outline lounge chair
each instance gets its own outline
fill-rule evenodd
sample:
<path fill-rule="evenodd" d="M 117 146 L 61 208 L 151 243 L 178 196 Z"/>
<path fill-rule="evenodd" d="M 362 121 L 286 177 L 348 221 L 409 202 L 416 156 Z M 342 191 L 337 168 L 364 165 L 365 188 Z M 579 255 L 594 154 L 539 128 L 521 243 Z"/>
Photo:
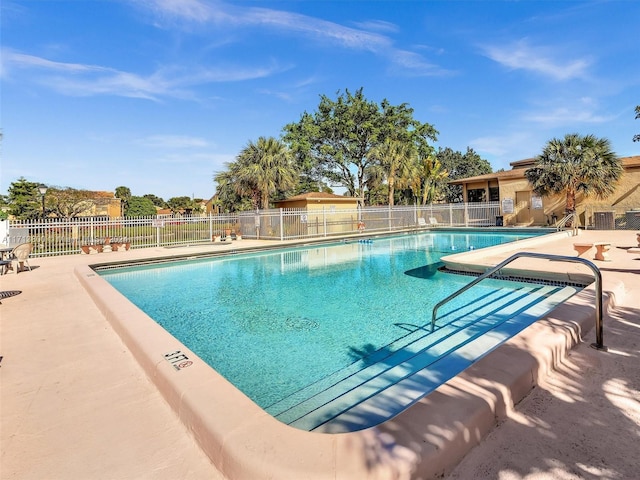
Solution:
<path fill-rule="evenodd" d="M 428 225 L 423 217 L 419 217 L 418 220 L 418 226 L 422 227 L 426 227 Z"/>
<path fill-rule="evenodd" d="M 9 259 L 12 263 L 14 260 L 17 264 L 16 273 L 21 272 L 24 268 L 25 263 L 29 271 L 31 271 L 30 263 L 28 262 L 28 258 L 32 251 L 33 247 L 32 243 L 22 243 L 13 248 L 10 254 Z"/>
<path fill-rule="evenodd" d="M 4 275 L 7 272 L 11 265 L 11 261 L 9 260 L 0 260 L 0 275 Z"/>
<path fill-rule="evenodd" d="M 438 226 L 438 222 L 436 218 L 434 217 L 429 217 L 429 221 L 430 225 L 434 226 Z"/>

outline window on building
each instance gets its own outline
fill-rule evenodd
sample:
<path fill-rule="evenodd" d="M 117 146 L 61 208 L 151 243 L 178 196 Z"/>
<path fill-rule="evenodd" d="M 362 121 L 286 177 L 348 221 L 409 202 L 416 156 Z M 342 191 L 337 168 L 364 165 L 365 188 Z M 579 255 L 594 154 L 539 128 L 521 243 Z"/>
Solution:
<path fill-rule="evenodd" d="M 499 187 L 490 187 L 489 190 L 489 201 L 494 202 L 496 202 L 500 200 L 499 193 Z"/>
<path fill-rule="evenodd" d="M 486 193 L 485 189 L 471 189 L 467 191 L 467 196 L 468 202 L 472 203 L 479 202 L 485 202 L 486 200 Z"/>

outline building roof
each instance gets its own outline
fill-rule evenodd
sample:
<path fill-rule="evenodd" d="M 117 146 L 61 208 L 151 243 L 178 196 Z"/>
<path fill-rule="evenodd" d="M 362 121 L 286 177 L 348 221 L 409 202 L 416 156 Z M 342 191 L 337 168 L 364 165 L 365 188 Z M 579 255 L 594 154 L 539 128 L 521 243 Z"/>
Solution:
<path fill-rule="evenodd" d="M 524 176 L 524 174 L 521 168 L 497 172 L 470 177 L 454 180 L 447 182 L 454 185 L 479 181 L 502 180 L 512 178 L 520 178 Z"/>
<path fill-rule="evenodd" d="M 527 159 L 511 162 L 512 170 L 497 172 L 471 177 L 464 178 L 450 181 L 447 183 L 454 185 L 459 185 L 479 181 L 502 180 L 518 178 L 524 178 L 524 171 L 534 165 L 536 160 L 534 157 Z M 625 157 L 620 158 L 625 169 L 640 167 L 640 155 Z"/>
<path fill-rule="evenodd" d="M 529 158 L 521 160 L 512 162 L 511 163 L 512 169 L 525 168 L 527 168 L 534 165 L 536 161 L 536 158 Z"/>
<path fill-rule="evenodd" d="M 114 192 L 104 191 L 92 191 L 91 193 L 97 198 L 107 198 L 112 199 L 116 198 Z"/>
<path fill-rule="evenodd" d="M 309 192 L 302 194 L 298 195 L 289 198 L 285 200 L 281 200 L 274 203 L 294 202 L 307 200 L 305 201 L 309 202 L 348 202 L 350 203 L 357 202 L 358 198 L 339 195 L 323 192 Z"/>

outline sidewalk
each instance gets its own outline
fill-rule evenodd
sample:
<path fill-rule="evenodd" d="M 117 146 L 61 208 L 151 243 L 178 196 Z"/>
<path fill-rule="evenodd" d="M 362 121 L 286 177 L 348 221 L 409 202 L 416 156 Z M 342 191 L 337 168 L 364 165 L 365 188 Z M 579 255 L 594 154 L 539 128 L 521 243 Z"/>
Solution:
<path fill-rule="evenodd" d="M 622 247 L 636 246 L 635 232 L 586 231 L 576 238 L 556 243 L 551 251 L 560 255 L 574 255 L 573 242 L 611 241 L 610 262 L 593 261 L 602 270 L 604 290 L 615 280 L 623 281 L 625 291 L 615 299 L 616 307 L 604 316 L 604 342 L 609 348 L 609 352 L 600 352 L 588 346 L 595 339 L 593 330 L 587 333 L 582 343 L 571 352 L 569 359 L 550 375 L 519 404 L 515 413 L 472 450 L 447 479 L 554 480 L 597 479 L 640 479 L 640 325 L 640 254 L 629 254 Z M 593 259 L 593 248 L 583 258 Z M 494 262 L 494 258 L 486 258 L 487 263 Z"/>
<path fill-rule="evenodd" d="M 262 242 L 243 241 L 236 244 L 168 249 L 155 248 L 118 253 L 30 259 L 34 271 L 0 276 L 1 291 L 22 291 L 18 295 L 2 299 L 0 327 L 0 373 L 1 479 L 35 479 L 218 479 L 222 478 L 147 377 L 80 285 L 72 270 L 76 265 L 174 255 L 259 246 Z M 636 246 L 635 232 L 587 232 L 578 237 L 580 241 L 612 241 L 611 262 L 594 262 L 602 269 L 604 289 L 610 284 L 623 281 L 625 291 L 616 293 L 617 308 L 605 316 L 604 340 L 610 352 L 599 352 L 588 347 L 595 334 L 590 330 L 566 363 L 520 403 L 518 410 L 465 458 L 449 478 L 522 479 L 636 478 L 640 467 L 640 458 L 637 453 L 640 425 L 640 257 L 616 247 Z M 542 247 L 544 251 L 564 255 L 575 255 L 572 238 L 564 238 Z M 496 258 L 484 259 L 494 265 L 509 254 Z"/>

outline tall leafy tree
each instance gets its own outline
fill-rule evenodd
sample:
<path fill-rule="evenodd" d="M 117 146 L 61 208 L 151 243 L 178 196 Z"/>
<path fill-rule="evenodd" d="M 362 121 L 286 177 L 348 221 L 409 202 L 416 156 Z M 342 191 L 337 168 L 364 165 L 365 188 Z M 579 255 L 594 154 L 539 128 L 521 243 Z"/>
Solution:
<path fill-rule="evenodd" d="M 195 207 L 195 203 L 190 197 L 186 196 L 181 196 L 168 199 L 166 203 L 168 208 L 171 209 L 172 213 L 177 213 L 186 212 L 191 213 Z"/>
<path fill-rule="evenodd" d="M 9 214 L 15 216 L 15 218 L 23 220 L 28 219 L 36 219 L 42 217 L 42 197 L 39 192 L 38 188 L 39 184 L 35 182 L 31 182 L 22 177 L 16 181 L 11 183 L 8 189 L 7 201 L 9 206 Z"/>
<path fill-rule="evenodd" d="M 154 204 L 152 205 L 162 208 L 166 208 L 166 203 L 162 198 L 157 196 L 153 194 L 147 194 L 143 195 L 143 197 L 148 199 Z"/>
<path fill-rule="evenodd" d="M 135 196 L 131 196 L 128 200 L 128 207 L 126 216 L 131 217 L 138 217 L 151 216 L 156 215 L 156 209 L 151 199 L 144 197 Z"/>
<path fill-rule="evenodd" d="M 4 220 L 8 218 L 8 210 L 9 208 L 8 197 L 4 195 L 0 195 L 0 220 Z"/>
<path fill-rule="evenodd" d="M 132 196 L 131 191 L 128 187 L 124 186 L 118 186 L 115 190 L 115 197 L 121 199 L 121 203 L 123 215 L 126 216 L 128 215 L 129 200 L 130 200 Z"/>
<path fill-rule="evenodd" d="M 593 135 L 582 136 L 576 133 L 565 135 L 564 139 L 554 138 L 547 143 L 542 152 L 536 159 L 535 166 L 525 171 L 525 176 L 537 194 L 542 195 L 565 193 L 566 197 L 566 213 L 575 213 L 576 205 L 576 194 L 581 193 L 586 196 L 607 197 L 613 193 L 623 172 L 622 162 L 611 149 L 610 140 L 603 138 L 598 138 Z"/>
<path fill-rule="evenodd" d="M 53 213 L 58 217 L 67 218 L 74 218 L 89 210 L 95 205 L 98 200 L 95 192 L 70 188 L 49 187 L 46 194 L 46 208 L 48 212 Z"/>
<path fill-rule="evenodd" d="M 430 150 L 429 141 L 436 141 L 437 131 L 430 125 L 413 119 L 413 110 L 406 103 L 394 107 L 385 99 L 380 104 L 367 100 L 361 87 L 354 94 L 347 90 L 333 100 L 323 94 L 316 112 L 312 114 L 304 112 L 299 122 L 289 124 L 284 127 L 284 139 L 290 146 L 299 165 L 303 165 L 305 170 L 333 185 L 338 184 L 346 188 L 349 194 L 363 201 L 367 184 L 372 185 L 380 173 L 374 170 L 382 165 L 371 152 L 388 138 L 413 143 L 420 153 Z"/>
<path fill-rule="evenodd" d="M 447 171 L 449 180 L 453 180 L 492 173 L 492 168 L 489 162 L 483 159 L 472 149 L 468 147 L 464 154 L 458 151 L 454 151 L 448 148 L 438 150 L 436 157 L 443 169 Z M 443 188 L 447 202 L 456 203 L 464 201 L 462 187 L 459 185 L 446 185 Z"/>

